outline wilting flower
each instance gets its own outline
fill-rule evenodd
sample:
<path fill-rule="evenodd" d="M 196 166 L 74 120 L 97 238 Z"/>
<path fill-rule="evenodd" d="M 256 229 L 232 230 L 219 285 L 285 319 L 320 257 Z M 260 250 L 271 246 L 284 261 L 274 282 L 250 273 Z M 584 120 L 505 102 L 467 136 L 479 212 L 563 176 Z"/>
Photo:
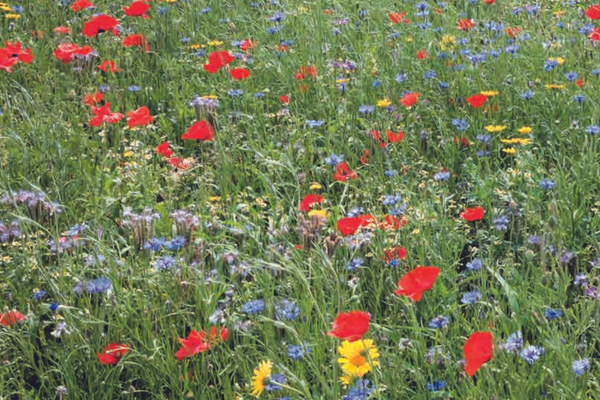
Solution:
<path fill-rule="evenodd" d="M 346 313 L 341 313 L 337 316 L 332 325 L 332 330 L 328 332 L 328 335 L 338 339 L 353 342 L 361 339 L 369 329 L 370 316 L 368 312 L 360 311 L 354 311 Z"/>

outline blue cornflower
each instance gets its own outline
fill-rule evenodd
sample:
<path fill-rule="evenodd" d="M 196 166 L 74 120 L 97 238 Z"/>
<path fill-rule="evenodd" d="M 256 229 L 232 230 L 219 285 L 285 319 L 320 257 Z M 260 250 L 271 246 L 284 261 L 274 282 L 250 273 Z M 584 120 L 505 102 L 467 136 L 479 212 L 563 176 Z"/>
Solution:
<path fill-rule="evenodd" d="M 449 318 L 444 316 L 440 316 L 433 318 L 429 323 L 429 328 L 434 329 L 439 329 L 443 328 L 447 326 L 449 322 Z"/>
<path fill-rule="evenodd" d="M 129 92 L 133 92 L 131 93 L 137 92 L 141 90 L 139 86 L 128 86 L 128 88 L 127 88 Z"/>
<path fill-rule="evenodd" d="M 436 392 L 442 390 L 446 387 L 447 383 L 446 381 L 441 381 L 438 379 L 436 379 L 436 380 L 430 383 L 427 383 L 427 389 L 432 392 Z"/>
<path fill-rule="evenodd" d="M 515 55 L 518 50 L 519 50 L 519 46 L 517 45 L 510 45 L 504 48 L 504 52 L 513 55 Z"/>
<path fill-rule="evenodd" d="M 580 103 L 583 103 L 581 102 L 585 101 L 585 96 L 584 96 L 580 94 L 573 96 L 573 101 Z"/>
<path fill-rule="evenodd" d="M 394 206 L 397 204 L 402 202 L 402 198 L 400 194 L 397 194 L 393 195 L 385 195 L 383 199 L 382 204 L 386 206 Z"/>
<path fill-rule="evenodd" d="M 260 299 L 258 300 L 250 301 L 243 305 L 241 309 L 241 311 L 247 314 L 254 315 L 252 314 L 262 313 L 265 309 L 265 304 L 264 300 Z"/>
<path fill-rule="evenodd" d="M 466 120 L 462 119 L 454 119 L 452 120 L 452 124 L 457 130 L 462 131 L 464 131 L 470 127 L 468 126 L 470 126 Z"/>
<path fill-rule="evenodd" d="M 463 298 L 462 296 L 461 302 L 464 304 L 472 304 L 476 302 L 481 299 L 482 295 L 480 291 L 476 289 L 472 291 L 464 293 Z"/>
<path fill-rule="evenodd" d="M 171 256 L 165 256 L 158 258 L 155 262 L 154 267 L 157 271 L 161 270 L 168 270 L 173 268 L 177 266 L 177 262 L 175 258 Z"/>
<path fill-rule="evenodd" d="M 281 12 L 278 12 L 272 15 L 273 16 L 268 17 L 269 20 L 273 22 L 280 22 L 286 19 L 286 18 L 285 14 Z"/>
<path fill-rule="evenodd" d="M 398 259 L 393 259 L 388 263 L 391 267 L 395 268 L 399 266 L 400 264 L 400 260 Z"/>
<path fill-rule="evenodd" d="M 239 89 L 232 89 L 227 92 L 228 94 L 229 95 L 233 97 L 238 97 L 242 95 L 243 93 L 243 91 Z"/>
<path fill-rule="evenodd" d="M 500 347 L 506 351 L 514 353 L 518 352 L 521 348 L 523 344 L 523 340 L 522 336 L 521 331 L 517 331 L 517 332 L 511 334 L 507 339 L 506 343 L 505 343 Z"/>
<path fill-rule="evenodd" d="M 201 49 L 197 51 L 194 54 L 195 57 L 199 58 L 205 55 L 206 54 L 205 50 Z"/>
<path fill-rule="evenodd" d="M 312 350 L 310 345 L 305 341 L 303 345 L 289 345 L 288 348 L 288 356 L 294 360 L 298 360 L 302 358 L 307 354 L 310 354 Z"/>
<path fill-rule="evenodd" d="M 23 8 L 22 6 L 11 6 L 11 8 L 12 12 L 20 14 L 22 14 L 24 9 Z"/>
<path fill-rule="evenodd" d="M 439 82 L 438 85 L 439 88 L 442 89 L 447 89 L 449 86 L 449 84 L 445 82 Z"/>
<path fill-rule="evenodd" d="M 210 7 L 206 7 L 200 10 L 201 15 L 202 14 L 206 14 L 210 12 L 211 10 L 211 8 Z"/>
<path fill-rule="evenodd" d="M 407 79 L 407 74 L 405 73 L 400 73 L 396 75 L 395 80 L 398 83 L 404 83 Z"/>
<path fill-rule="evenodd" d="M 544 347 L 537 347 L 530 345 L 522 350 L 520 353 L 520 357 L 526 361 L 531 365 L 542 355 L 544 351 Z"/>
<path fill-rule="evenodd" d="M 342 400 L 367 400 L 370 396 L 374 389 L 373 385 L 369 381 L 368 379 L 359 379 L 355 384 L 349 391 L 348 394 L 342 397 Z"/>
<path fill-rule="evenodd" d="M 380 88 L 381 84 L 382 83 L 378 80 L 373 80 L 372 82 L 372 86 L 375 90 L 376 89 Z"/>
<path fill-rule="evenodd" d="M 491 139 L 491 136 L 489 135 L 484 134 L 480 134 L 476 136 L 476 139 L 483 143 L 489 143 Z"/>
<path fill-rule="evenodd" d="M 262 98 L 266 95 L 262 92 L 258 92 L 254 94 L 253 97 L 258 99 L 261 98 Z"/>
<path fill-rule="evenodd" d="M 477 271 L 481 270 L 483 265 L 482 261 L 478 258 L 476 258 L 466 264 L 466 267 L 471 271 Z"/>
<path fill-rule="evenodd" d="M 432 26 L 433 25 L 429 22 L 423 22 L 425 23 L 421 23 L 417 24 L 417 27 L 421 30 L 426 30 Z"/>
<path fill-rule="evenodd" d="M 451 174 L 449 171 L 440 171 L 434 175 L 434 179 L 438 181 L 446 181 L 450 178 Z"/>
<path fill-rule="evenodd" d="M 356 217 L 360 215 L 364 212 L 364 209 L 361 207 L 351 209 L 347 214 L 347 217 Z"/>
<path fill-rule="evenodd" d="M 159 251 L 162 246 L 163 246 L 165 242 L 165 237 L 160 237 L 162 238 L 152 238 L 145 244 L 143 248 L 146 250 Z"/>
<path fill-rule="evenodd" d="M 360 10 L 359 8 L 358 15 L 360 17 L 366 17 L 368 14 L 367 10 L 363 8 L 361 8 Z"/>
<path fill-rule="evenodd" d="M 270 34 L 274 34 L 276 33 L 284 27 L 281 25 L 276 25 L 272 27 L 268 27 L 266 30 L 266 32 Z"/>
<path fill-rule="evenodd" d="M 93 294 L 106 292 L 112 289 L 112 282 L 107 278 L 97 278 L 97 279 L 87 282 L 86 289 L 89 294 Z"/>
<path fill-rule="evenodd" d="M 523 8 L 519 7 L 513 7 L 512 12 L 512 14 L 516 16 L 517 15 L 521 14 L 523 12 Z"/>
<path fill-rule="evenodd" d="M 600 69 L 595 69 L 590 72 L 596 77 L 600 77 Z"/>
<path fill-rule="evenodd" d="M 311 128 L 316 128 L 320 127 L 324 125 L 325 121 L 321 120 L 306 120 L 305 123 L 305 125 L 309 126 Z"/>
<path fill-rule="evenodd" d="M 546 308 L 544 316 L 549 320 L 553 320 L 557 319 L 561 317 L 563 313 L 562 310 L 555 310 L 551 308 Z"/>
<path fill-rule="evenodd" d="M 37 290 L 34 292 L 34 296 L 33 296 L 35 300 L 40 300 L 46 295 L 46 291 L 42 290 Z"/>
<path fill-rule="evenodd" d="M 72 289 L 74 293 L 78 294 L 78 295 L 82 294 L 84 289 L 84 285 L 83 282 L 79 281 L 74 285 Z"/>
<path fill-rule="evenodd" d="M 574 278 L 573 283 L 578 286 L 583 286 L 588 284 L 588 278 L 586 274 L 584 273 L 579 273 L 581 274 L 577 274 Z"/>
<path fill-rule="evenodd" d="M 531 15 L 535 15 L 539 12 L 540 8 L 538 5 L 526 5 L 525 8 L 526 12 Z"/>
<path fill-rule="evenodd" d="M 190 42 L 190 38 L 188 37 L 184 37 L 182 38 L 181 39 L 181 43 L 185 44 Z"/>
<path fill-rule="evenodd" d="M 332 154 L 324 160 L 326 164 L 330 165 L 335 167 L 335 166 L 343 161 L 344 156 L 342 155 L 335 155 L 334 153 L 330 153 Z"/>
<path fill-rule="evenodd" d="M 500 217 L 496 217 L 493 221 L 493 228 L 499 231 L 503 231 L 507 229 L 508 227 L 509 221 L 508 217 L 504 216 L 498 216 Z"/>
<path fill-rule="evenodd" d="M 178 236 L 174 238 L 173 238 L 169 241 L 164 243 L 164 246 L 167 250 L 176 251 L 178 250 L 186 244 L 186 239 L 182 236 Z"/>
<path fill-rule="evenodd" d="M 275 311 L 275 315 L 278 320 L 289 320 L 287 321 L 295 320 L 298 318 L 300 311 L 298 305 L 291 301 L 286 299 L 282 299 L 274 304 Z"/>
<path fill-rule="evenodd" d="M 560 65 L 558 61 L 553 59 L 549 59 L 551 60 L 547 60 L 544 64 L 544 70 L 549 71 L 553 70 L 555 68 Z"/>
<path fill-rule="evenodd" d="M 542 242 L 540 237 L 536 235 L 533 235 L 528 238 L 528 243 L 539 247 L 541 246 Z"/>
<path fill-rule="evenodd" d="M 393 177 L 398 175 L 398 171 L 394 169 L 395 170 L 388 170 L 384 171 L 384 175 L 387 177 Z"/>
<path fill-rule="evenodd" d="M 551 190 L 555 187 L 556 183 L 556 182 L 546 178 L 539 180 L 539 187 L 545 190 Z"/>
<path fill-rule="evenodd" d="M 579 377 L 583 375 L 583 374 L 590 366 L 590 362 L 586 357 L 585 359 L 577 360 L 572 362 L 572 370 L 575 374 L 575 375 Z"/>
<path fill-rule="evenodd" d="M 566 79 L 572 82 L 578 78 L 578 74 L 574 72 L 569 72 L 564 75 Z"/>
<path fill-rule="evenodd" d="M 54 302 L 50 304 L 49 305 L 48 307 L 51 312 L 54 313 L 58 310 L 60 305 L 59 304 L 58 302 Z"/>
<path fill-rule="evenodd" d="M 360 267 L 364 264 L 364 260 L 361 258 L 356 258 L 352 260 L 351 260 L 347 268 L 348 271 L 353 271 Z"/>
<path fill-rule="evenodd" d="M 520 94 L 520 98 L 523 100 L 529 100 L 533 98 L 535 94 L 533 91 L 529 90 Z"/>
<path fill-rule="evenodd" d="M 436 72 L 432 70 L 429 70 L 425 72 L 423 76 L 423 79 L 427 80 L 434 79 L 437 77 Z"/>
<path fill-rule="evenodd" d="M 271 374 L 269 381 L 271 382 L 266 385 L 265 384 L 265 388 L 268 392 L 277 391 L 278 391 L 282 389 L 281 385 L 285 385 L 287 381 L 286 377 L 282 374 L 273 374 L 272 376 Z"/>
<path fill-rule="evenodd" d="M 594 125 L 590 125 L 584 130 L 588 133 L 592 135 L 598 135 L 600 132 L 600 126 Z"/>
<path fill-rule="evenodd" d="M 366 105 L 361 105 L 359 108 L 359 112 L 362 114 L 369 114 L 373 112 L 374 110 L 374 106 Z"/>

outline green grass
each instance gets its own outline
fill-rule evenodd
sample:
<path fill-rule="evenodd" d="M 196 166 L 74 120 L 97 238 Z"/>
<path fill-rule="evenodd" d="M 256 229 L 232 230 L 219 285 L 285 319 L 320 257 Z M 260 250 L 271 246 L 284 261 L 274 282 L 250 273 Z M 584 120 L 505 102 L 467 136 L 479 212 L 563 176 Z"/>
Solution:
<path fill-rule="evenodd" d="M 16 309 L 28 318 L 22 323 L 0 329 L 0 399 L 57 399 L 57 387 L 67 388 L 65 399 L 225 399 L 250 399 L 253 370 L 264 360 L 274 361 L 273 371 L 285 375 L 289 388 L 260 396 L 269 399 L 338 399 L 348 394 L 337 359 L 340 341 L 326 335 L 338 313 L 358 309 L 372 313 L 369 333 L 381 355 L 378 366 L 364 376 L 373 383 L 375 399 L 482 398 L 593 398 L 599 389 L 600 303 L 584 291 L 598 286 L 600 165 L 599 137 L 585 130 L 598 124 L 599 50 L 580 29 L 591 22 L 583 12 L 588 6 L 543 0 L 536 15 L 512 13 L 523 2 L 498 0 L 492 5 L 455 0 L 436 14 L 437 2 L 429 1 L 429 16 L 417 16 L 416 2 L 279 1 L 278 6 L 266 1 L 150 1 L 149 19 L 126 17 L 121 8 L 130 2 L 97 0 L 94 9 L 76 13 L 59 1 L 13 1 L 9 5 L 24 7 L 17 21 L 0 16 L 2 41 L 20 42 L 35 55 L 32 64 L 14 64 L 11 73 L 0 71 L 0 198 L 21 190 L 44 193 L 46 201 L 59 203 L 63 212 L 31 214 L 26 205 L 0 203 L 0 224 L 18 221 L 22 235 L 0 243 L 1 312 Z M 391 211 L 382 200 L 392 194 L 401 194 L 407 224 L 398 230 L 373 229 L 369 244 L 355 249 L 343 239 L 329 258 L 324 243 L 338 221 L 357 206 L 380 219 Z M 185 247 L 177 251 L 137 249 L 123 212 L 140 212 L 147 206 L 162 215 L 154 224 L 153 237 L 170 239 L 178 234 L 170 213 L 187 209 L 201 221 Z M 128 129 L 125 120 L 95 128 L 88 125 L 93 113 L 82 101 L 104 84 L 112 112 L 125 113 L 146 105 L 155 121 L 147 127 Z M 222 309 L 229 340 L 179 362 L 173 356 L 191 330 L 207 330 L 215 310 Z M 293 248 L 305 240 L 298 231 L 301 198 L 311 193 L 323 195 L 328 217 L 311 250 Z M 471 378 L 464 373 L 462 344 L 475 331 L 492 331 L 495 356 Z M 399 278 L 420 264 L 442 269 L 434 286 L 416 303 L 394 294 Z M 182 141 L 181 136 L 198 119 L 190 101 L 209 94 L 217 97 L 214 141 Z M 248 64 L 236 59 L 230 67 L 247 67 L 252 77 L 234 82 L 225 69 L 211 75 L 203 69 L 208 54 L 217 50 L 248 54 Z M 81 35 L 84 22 L 100 11 L 118 18 L 122 31 L 119 39 L 107 32 L 90 39 Z M 525 345 L 543 346 L 544 354 L 533 365 L 499 347 L 511 333 L 521 330 Z M 88 62 L 61 63 L 52 55 L 62 41 L 92 46 L 99 56 Z M 109 343 L 125 343 L 132 348 L 115 366 L 102 365 L 96 356 Z M 345 183 L 334 180 L 335 168 L 324 161 L 332 154 L 341 155 L 358 177 Z M 74 293 L 74 285 L 102 277 L 112 281 L 112 291 L 100 294 Z M 86 224 L 79 237 L 84 243 L 58 253 L 50 249 L 77 224 Z M 277 320 L 274 304 L 282 298 L 293 300 L 300 309 L 298 320 Z M 190 161 L 189 170 L 175 169 L 153 149 L 168 140 L 174 155 Z M 404 131 L 404 140 L 381 147 L 368 132 Z M 131 32 L 145 35 L 151 51 L 123 47 L 120 41 Z M 383 251 L 399 245 L 408 252 L 397 268 L 383 262 Z M 473 109 L 464 99 L 482 91 L 498 91 L 482 108 Z M 486 209 L 482 222 L 464 222 L 459 213 L 476 205 Z M 286 347 L 306 342 L 313 349 L 302 360 L 291 360 Z M 258 298 L 266 302 L 265 312 L 247 316 L 241 306 Z M 157 272 L 155 261 L 168 254 L 178 259 L 178 268 Z M 420 92 L 419 101 L 409 109 L 398 103 L 405 91 Z M 427 362 L 426 353 L 435 345 L 443 348 L 445 362 Z M 572 361 L 589 358 L 590 368 L 579 378 L 572 370 Z M 471 305 L 461 303 L 462 295 L 478 287 L 482 299 Z M 465 33 L 456 27 L 460 18 L 474 18 L 478 28 Z M 439 315 L 450 317 L 447 328 L 429 329 L 429 321 Z M 278 33 L 267 33 L 276 24 L 267 18 L 280 11 L 286 16 Z M 96 67 L 104 60 L 114 60 L 120 72 L 103 73 Z M 388 12 L 405 12 L 410 23 L 391 24 Z M 315 66 L 316 78 L 295 79 L 303 66 Z M 230 42 L 250 39 L 256 46 L 243 53 Z M 484 263 L 481 272 L 470 272 L 465 265 L 477 257 Z M 511 44 L 505 28 L 520 26 L 522 35 Z M 442 391 L 430 392 L 426 385 L 437 379 L 448 382 Z M 544 317 L 547 307 L 564 311 L 556 321 Z M 530 137 L 531 144 L 511 145 L 500 140 Z M 543 65 L 558 56 L 565 62 L 548 72 Z M 588 276 L 587 288 L 573 284 L 577 273 Z M 461 133 L 451 121 L 463 118 L 470 127 Z M 574 71 L 584 84 L 579 88 L 564 75 Z M 469 55 L 487 52 L 486 61 L 475 65 Z M 499 216 L 508 217 L 506 230 L 493 228 Z M 71 334 L 50 335 L 62 321 Z M 446 182 L 433 177 L 443 168 L 452 174 Z M 357 257 L 365 264 L 353 272 L 346 268 Z M 61 24 L 72 29 L 70 36 L 52 31 Z M 383 99 L 392 101 L 393 112 L 376 106 Z M 234 251 L 237 273 L 233 273 L 226 257 Z M 356 65 L 351 71 L 333 65 L 348 60 Z M 547 191 L 538 184 L 544 178 L 557 183 Z M 506 126 L 501 133 L 487 133 L 489 125 Z M 374 105 L 373 113 L 359 113 L 360 105 Z M 542 239 L 540 248 L 527 241 L 533 234 Z M 310 128 L 306 120 L 323 120 L 322 127 Z M 530 101 L 520 98 L 528 89 L 536 93 Z M 55 314 L 47 307 L 55 301 L 61 305 Z M 34 299 L 35 290 L 47 291 L 43 299 Z M 88 266 L 86 258 L 100 256 L 100 261 Z M 484 134 L 491 136 L 487 145 L 476 138 Z M 227 94 L 232 88 L 244 92 L 240 97 Z M 291 99 L 286 107 L 278 99 L 284 94 Z M 548 84 L 565 85 L 560 90 L 545 89 Z M 417 60 L 419 50 L 427 51 L 428 58 Z M 282 52 L 281 41 L 294 41 Z M 493 32 L 488 23 L 504 24 Z M 517 132 L 527 125 L 532 134 Z M 344 77 L 347 90 L 337 88 Z M 463 136 L 472 144 L 460 147 Z"/>

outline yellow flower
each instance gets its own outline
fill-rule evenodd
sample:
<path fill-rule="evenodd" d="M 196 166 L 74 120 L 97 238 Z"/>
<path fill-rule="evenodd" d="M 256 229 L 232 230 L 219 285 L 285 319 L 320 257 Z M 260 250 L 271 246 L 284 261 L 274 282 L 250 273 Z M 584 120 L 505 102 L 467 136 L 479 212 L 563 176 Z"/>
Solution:
<path fill-rule="evenodd" d="M 387 99 L 384 99 L 377 102 L 378 107 L 385 108 L 391 105 L 393 103 Z"/>
<path fill-rule="evenodd" d="M 512 155 L 516 154 L 517 150 L 516 149 L 511 147 L 512 148 L 503 148 L 502 151 L 510 155 Z"/>
<path fill-rule="evenodd" d="M 252 394 L 256 396 L 256 397 L 260 397 L 265 388 L 267 381 L 270 377 L 271 373 L 272 363 L 271 361 L 262 361 L 259 365 L 254 371 L 253 383 L 252 385 L 253 387 Z"/>
<path fill-rule="evenodd" d="M 211 198 L 210 196 L 208 200 L 211 202 L 218 202 L 222 199 L 221 198 L 220 196 L 212 196 Z"/>
<path fill-rule="evenodd" d="M 11 12 L 12 10 L 13 9 L 9 6 L 4 4 L 0 5 L 0 9 L 6 12 Z"/>
<path fill-rule="evenodd" d="M 557 63 L 560 65 L 564 64 L 565 61 L 566 60 L 561 57 L 557 57 L 555 58 L 551 58 L 548 60 L 553 61 L 559 62 Z"/>
<path fill-rule="evenodd" d="M 413 42 L 413 38 L 411 37 L 407 37 L 405 40 L 405 42 L 409 43 Z"/>
<path fill-rule="evenodd" d="M 314 182 L 316 183 L 312 183 L 309 188 L 311 190 L 318 190 L 322 188 L 322 186 L 318 183 Z"/>
<path fill-rule="evenodd" d="M 208 44 L 210 46 L 219 46 L 223 44 L 223 42 L 221 41 L 209 41 Z"/>
<path fill-rule="evenodd" d="M 487 97 L 493 97 L 498 95 L 500 93 L 497 91 L 483 91 L 479 93 Z"/>
<path fill-rule="evenodd" d="M 518 132 L 522 134 L 527 134 L 531 133 L 533 129 L 530 127 L 524 127 L 526 126 L 519 128 Z"/>
<path fill-rule="evenodd" d="M 551 84 L 547 84 L 543 86 L 546 88 L 544 89 L 553 90 L 561 90 L 565 88 L 566 86 L 567 85 Z"/>
<path fill-rule="evenodd" d="M 519 139 L 501 139 L 501 142 L 507 144 L 514 144 L 518 143 Z"/>
<path fill-rule="evenodd" d="M 328 216 L 328 214 L 326 210 L 311 210 L 308 214 L 309 217 L 311 217 L 314 215 L 316 215 L 322 218 L 327 218 Z"/>
<path fill-rule="evenodd" d="M 506 130 L 506 126 L 502 126 L 498 125 L 496 126 L 492 125 L 484 127 L 486 130 L 491 133 L 495 133 L 502 132 L 505 128 Z"/>
<path fill-rule="evenodd" d="M 189 47 L 191 47 L 191 49 L 199 49 L 200 47 L 200 45 L 198 44 L 193 44 Z"/>
<path fill-rule="evenodd" d="M 456 44 L 455 37 L 451 35 L 446 34 L 442 36 L 442 43 L 445 44 Z"/>
<path fill-rule="evenodd" d="M 20 15 L 18 14 L 7 14 L 4 16 L 8 19 L 12 19 L 16 20 L 20 18 Z"/>
<path fill-rule="evenodd" d="M 342 79 L 336 79 L 335 83 L 336 81 L 336 85 L 337 84 L 345 83 L 346 81 L 346 79 L 344 78 L 340 78 Z"/>
<path fill-rule="evenodd" d="M 373 343 L 373 340 L 361 340 L 353 342 L 345 341 L 338 347 L 338 351 L 341 357 L 338 360 L 344 374 L 350 377 L 362 377 L 367 373 L 372 371 L 374 366 L 378 365 L 377 359 L 380 355 Z"/>

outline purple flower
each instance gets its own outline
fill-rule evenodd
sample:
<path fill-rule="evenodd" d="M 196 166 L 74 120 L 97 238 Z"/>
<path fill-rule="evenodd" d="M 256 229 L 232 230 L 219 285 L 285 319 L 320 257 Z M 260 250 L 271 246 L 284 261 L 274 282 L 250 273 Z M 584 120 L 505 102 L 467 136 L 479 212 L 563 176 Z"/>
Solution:
<path fill-rule="evenodd" d="M 544 352 L 544 348 L 542 347 L 538 347 L 530 345 L 522 350 L 520 353 L 520 357 L 526 361 L 531 365 L 537 360 L 539 359 Z"/>

